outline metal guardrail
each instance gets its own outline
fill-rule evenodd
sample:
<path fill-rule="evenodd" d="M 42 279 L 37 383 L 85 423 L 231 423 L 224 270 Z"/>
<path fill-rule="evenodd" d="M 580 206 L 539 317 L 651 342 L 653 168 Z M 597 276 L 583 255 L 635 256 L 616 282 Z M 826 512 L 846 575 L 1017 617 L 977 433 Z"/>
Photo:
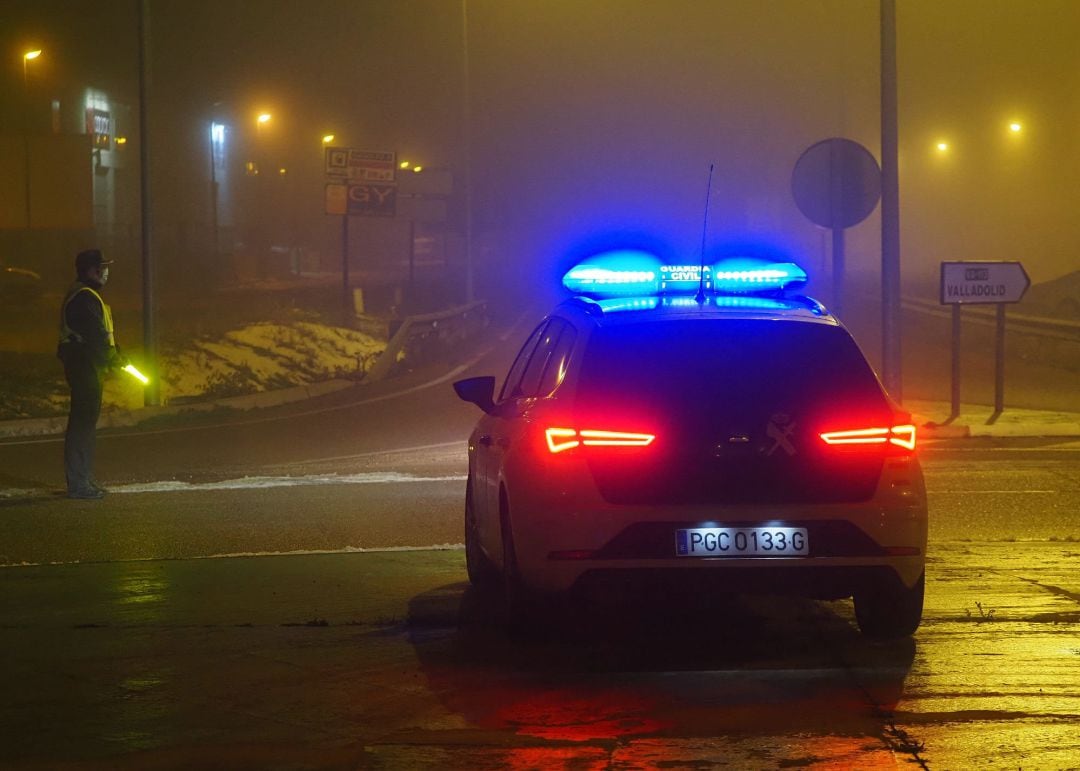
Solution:
<path fill-rule="evenodd" d="M 406 317 L 390 339 L 385 350 L 365 376 L 365 382 L 375 382 L 386 378 L 400 365 L 411 363 L 422 364 L 452 354 L 455 349 L 488 325 L 487 302 L 476 301 L 465 305 L 434 313 Z"/>
<path fill-rule="evenodd" d="M 1006 317 L 1006 328 L 1019 332 L 1037 335 L 1042 335 L 1064 339 L 1080 341 L 1080 321 L 1051 319 L 1043 317 L 1023 315 L 1009 312 Z M 947 318 L 951 316 L 951 306 L 944 306 L 935 301 L 906 297 L 902 301 L 903 307 L 925 314 Z M 963 309 L 965 320 L 981 325 L 992 326 L 996 323 L 992 306 L 980 307 L 968 306 Z"/>
<path fill-rule="evenodd" d="M 1021 358 L 1045 363 L 1070 371 L 1080 371 L 1080 322 L 1022 315 L 1008 312 L 1006 316 L 1006 330 L 1009 341 L 1008 346 L 1018 352 Z M 903 308 L 926 317 L 947 319 L 951 317 L 951 308 L 941 305 L 935 301 L 907 297 L 902 300 Z M 996 326 L 995 309 L 991 306 L 963 308 L 963 324 L 991 329 Z"/>

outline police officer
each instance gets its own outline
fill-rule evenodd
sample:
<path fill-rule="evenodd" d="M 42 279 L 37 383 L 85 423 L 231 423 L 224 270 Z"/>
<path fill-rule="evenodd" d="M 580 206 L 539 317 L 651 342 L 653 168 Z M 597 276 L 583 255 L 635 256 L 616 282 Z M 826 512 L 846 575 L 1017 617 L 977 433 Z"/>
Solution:
<path fill-rule="evenodd" d="M 61 305 L 58 356 L 63 363 L 66 378 L 71 390 L 71 403 L 65 436 L 64 459 L 68 498 L 101 499 L 106 491 L 92 478 L 97 423 L 101 407 L 104 376 L 110 369 L 123 366 L 124 360 L 115 343 L 113 322 L 110 308 L 99 293 L 107 282 L 112 260 L 105 260 L 100 250 L 91 249 L 78 253 L 75 262 L 77 279 L 68 290 Z"/>

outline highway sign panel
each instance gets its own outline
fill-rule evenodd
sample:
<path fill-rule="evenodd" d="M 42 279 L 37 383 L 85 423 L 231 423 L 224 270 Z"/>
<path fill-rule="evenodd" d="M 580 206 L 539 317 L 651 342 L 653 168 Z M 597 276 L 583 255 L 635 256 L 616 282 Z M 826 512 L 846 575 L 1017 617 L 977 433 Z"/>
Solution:
<path fill-rule="evenodd" d="M 329 215 L 345 215 L 347 212 L 347 185 L 331 183 L 325 186 L 325 213 Z"/>
<path fill-rule="evenodd" d="M 959 261 L 941 263 L 941 304 L 973 304 L 1014 303 L 1020 301 L 1030 284 L 1030 280 L 1019 261 Z"/>
<path fill-rule="evenodd" d="M 393 185 L 385 184 L 349 184 L 347 191 L 347 212 L 351 215 L 356 215 L 380 217 L 394 217 L 396 213 L 396 189 Z"/>
<path fill-rule="evenodd" d="M 370 151 L 341 147 L 328 147 L 325 151 L 325 171 L 328 177 L 353 182 L 371 182 L 394 183 L 397 169 L 396 153 L 392 151 Z"/>

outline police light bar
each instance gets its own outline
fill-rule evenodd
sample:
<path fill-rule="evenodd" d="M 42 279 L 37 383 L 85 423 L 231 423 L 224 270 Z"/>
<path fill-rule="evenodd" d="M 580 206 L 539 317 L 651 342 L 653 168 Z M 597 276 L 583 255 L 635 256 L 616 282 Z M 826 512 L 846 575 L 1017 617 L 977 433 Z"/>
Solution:
<path fill-rule="evenodd" d="M 569 270 L 563 277 L 563 285 L 573 293 L 598 297 L 646 296 L 656 294 L 660 288 L 659 280 L 661 261 L 653 255 L 641 251 L 621 250 L 599 254 L 580 263 Z"/>
<path fill-rule="evenodd" d="M 716 263 L 711 267 L 716 292 L 731 293 L 749 293 L 765 291 L 789 289 L 805 285 L 808 279 L 806 273 L 798 266 L 793 263 L 778 263 L 750 258 L 730 258 Z"/>
<path fill-rule="evenodd" d="M 806 285 L 808 275 L 794 263 L 781 263 L 749 258 L 730 258 L 702 266 L 693 264 L 673 265 L 663 264 L 659 258 L 646 252 L 626 250 L 604 253 L 588 259 L 571 268 L 563 277 L 563 285 L 575 294 L 590 296 L 598 299 L 634 297 L 638 298 L 660 295 L 696 295 L 700 288 L 707 294 L 748 294 L 777 291 Z"/>

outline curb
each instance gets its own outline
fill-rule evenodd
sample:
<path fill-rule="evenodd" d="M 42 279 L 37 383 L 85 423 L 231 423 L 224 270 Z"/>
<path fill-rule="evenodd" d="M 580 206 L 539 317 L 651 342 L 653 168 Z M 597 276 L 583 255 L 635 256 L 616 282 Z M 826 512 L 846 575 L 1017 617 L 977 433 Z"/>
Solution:
<path fill-rule="evenodd" d="M 925 439 L 946 439 L 988 437 L 1029 437 L 1033 438 L 1048 437 L 1080 437 L 1080 421 L 1064 419 L 1053 422 L 1042 422 L 1038 420 L 1032 420 L 1020 422 L 998 422 L 989 426 L 981 421 L 957 422 L 946 424 L 936 423 L 922 415 L 913 415 L 914 421 L 918 427 L 919 435 Z"/>
<path fill-rule="evenodd" d="M 963 424 L 937 424 L 932 421 L 924 422 L 921 416 L 916 416 L 917 420 L 918 431 L 924 439 L 943 439 L 966 438 L 971 436 L 970 426 Z"/>
<path fill-rule="evenodd" d="M 97 425 L 97 429 L 133 427 L 156 417 L 209 412 L 218 409 L 231 409 L 243 411 L 271 407 L 314 398 L 352 387 L 358 381 L 335 379 L 327 381 L 213 400 L 163 406 L 151 406 L 133 410 L 111 410 L 102 413 Z M 19 419 L 0 421 L 0 439 L 56 435 L 63 434 L 66 427 L 67 415 L 44 418 Z"/>

